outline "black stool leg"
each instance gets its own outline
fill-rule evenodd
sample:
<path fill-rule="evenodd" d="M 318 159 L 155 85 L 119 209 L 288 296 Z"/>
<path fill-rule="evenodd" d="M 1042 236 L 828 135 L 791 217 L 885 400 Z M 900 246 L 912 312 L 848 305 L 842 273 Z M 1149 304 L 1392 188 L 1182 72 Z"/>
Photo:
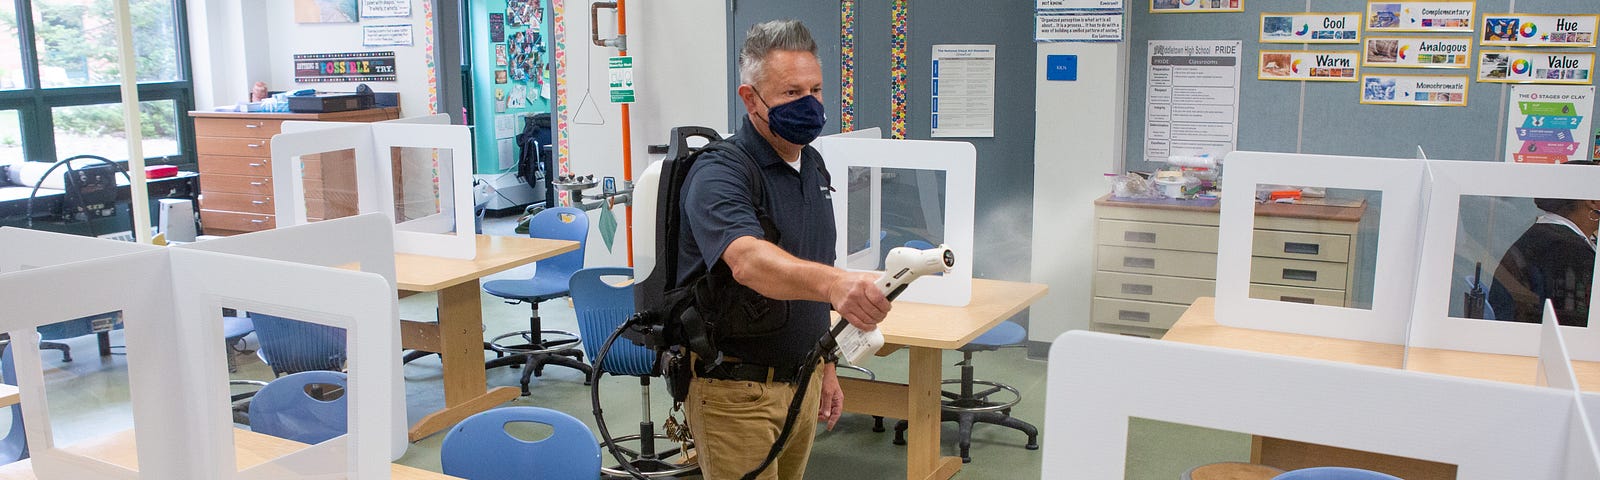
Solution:
<path fill-rule="evenodd" d="M 962 414 L 957 417 L 958 427 L 958 441 L 960 456 L 963 463 L 971 463 L 971 458 L 969 452 L 971 444 L 971 438 L 972 428 L 974 421 L 974 416 L 970 414 Z"/>
<path fill-rule="evenodd" d="M 522 356 L 523 362 L 520 379 L 521 391 L 521 396 L 526 396 L 530 395 L 529 385 L 531 380 L 531 376 L 535 374 L 540 367 L 540 363 L 530 355 Z"/>
<path fill-rule="evenodd" d="M 894 427 L 895 432 L 895 436 L 892 442 L 895 445 L 906 445 L 905 433 L 908 428 L 908 420 L 899 420 Z"/>
<path fill-rule="evenodd" d="M 873 415 L 874 421 L 874 425 L 871 431 L 879 433 L 886 431 L 884 425 L 884 417 Z"/>

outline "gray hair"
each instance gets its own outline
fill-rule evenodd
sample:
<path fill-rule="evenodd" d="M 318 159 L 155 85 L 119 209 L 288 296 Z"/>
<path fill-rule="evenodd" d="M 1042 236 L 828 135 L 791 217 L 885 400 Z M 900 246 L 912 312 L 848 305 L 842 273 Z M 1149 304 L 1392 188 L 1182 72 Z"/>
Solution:
<path fill-rule="evenodd" d="M 810 52 L 815 57 L 817 46 L 808 29 L 799 20 L 774 20 L 753 25 L 748 31 L 739 55 L 739 71 L 741 83 L 754 85 L 763 75 L 764 60 L 774 50 Z"/>

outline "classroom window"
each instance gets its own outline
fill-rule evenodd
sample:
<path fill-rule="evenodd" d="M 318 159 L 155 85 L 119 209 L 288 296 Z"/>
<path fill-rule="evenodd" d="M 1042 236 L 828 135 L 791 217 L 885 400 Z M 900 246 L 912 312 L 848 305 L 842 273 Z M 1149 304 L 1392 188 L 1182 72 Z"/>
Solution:
<path fill-rule="evenodd" d="M 16 4 L 9 2 L 0 2 L 0 90 L 9 90 L 26 88 L 23 60 L 21 52 L 21 36 L 16 19 Z"/>
<path fill-rule="evenodd" d="M 121 103 L 108 103 L 53 108 L 54 139 L 58 155 L 64 158 L 84 154 L 96 155 L 113 160 L 128 160 L 127 138 L 123 120 L 124 114 Z M 140 113 L 143 156 L 148 157 L 164 157 L 178 154 L 178 114 L 175 101 L 140 101 Z"/>
<path fill-rule="evenodd" d="M 55 87 L 117 84 L 121 81 L 121 67 L 119 63 L 119 27 L 116 21 L 113 0 L 36 0 L 32 2 L 34 43 L 37 52 L 40 84 L 46 88 Z M 137 77 L 140 82 L 181 80 L 178 47 L 176 39 L 175 4 L 170 0 L 131 0 L 129 9 L 133 28 Z"/>
<path fill-rule="evenodd" d="M 22 137 L 18 112 L 13 110 L 0 111 L 0 164 L 8 164 L 23 160 Z"/>

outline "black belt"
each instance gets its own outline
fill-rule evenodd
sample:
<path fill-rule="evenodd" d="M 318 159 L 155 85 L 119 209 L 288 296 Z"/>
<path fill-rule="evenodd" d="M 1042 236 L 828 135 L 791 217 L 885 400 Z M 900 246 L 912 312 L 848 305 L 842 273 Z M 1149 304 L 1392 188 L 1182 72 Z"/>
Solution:
<path fill-rule="evenodd" d="M 800 378 L 800 368 L 776 368 L 754 363 L 738 362 L 725 360 L 721 363 L 714 366 L 708 365 L 696 358 L 693 364 L 693 370 L 696 377 L 725 380 L 760 382 L 797 383 Z"/>

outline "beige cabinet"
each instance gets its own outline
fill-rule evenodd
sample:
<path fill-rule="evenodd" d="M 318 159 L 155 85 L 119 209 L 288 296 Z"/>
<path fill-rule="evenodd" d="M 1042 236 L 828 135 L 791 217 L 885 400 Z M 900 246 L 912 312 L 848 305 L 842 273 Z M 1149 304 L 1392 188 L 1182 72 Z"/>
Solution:
<path fill-rule="evenodd" d="M 1219 212 L 1217 207 L 1122 202 L 1103 197 L 1096 201 L 1096 268 L 1091 305 L 1091 330 L 1158 338 L 1173 325 L 1195 298 L 1215 295 Z M 1250 296 L 1257 298 L 1329 305 L 1349 305 L 1354 284 L 1359 223 L 1366 206 L 1348 207 L 1273 204 L 1258 206 L 1252 249 Z"/>
<path fill-rule="evenodd" d="M 322 114 L 189 112 L 194 117 L 201 190 L 199 197 L 201 220 L 206 235 L 229 235 L 276 228 L 270 139 L 281 131 L 281 123 L 288 120 L 309 121 L 371 122 L 399 118 L 399 109 L 392 107 Z M 306 190 L 308 219 L 317 220 L 347 216 L 357 213 L 353 152 L 345 151 L 302 157 Z"/>

